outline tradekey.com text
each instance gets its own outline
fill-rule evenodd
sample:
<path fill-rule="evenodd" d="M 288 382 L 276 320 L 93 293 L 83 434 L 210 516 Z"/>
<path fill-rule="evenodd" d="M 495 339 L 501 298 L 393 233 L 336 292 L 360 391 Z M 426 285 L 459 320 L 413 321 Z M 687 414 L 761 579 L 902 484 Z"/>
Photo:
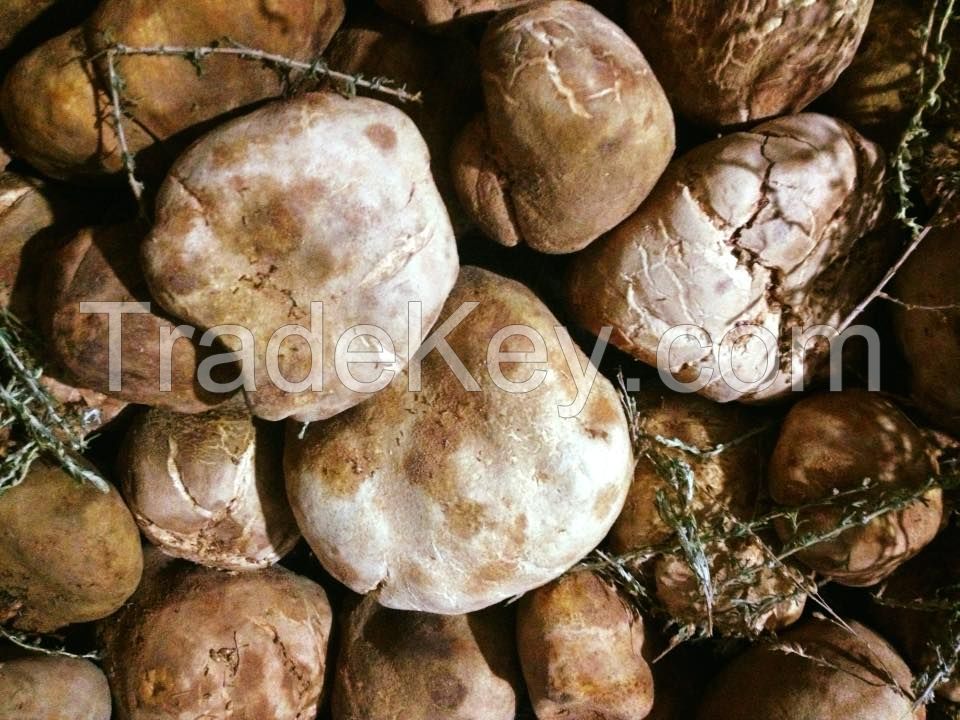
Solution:
<path fill-rule="evenodd" d="M 422 390 L 422 361 L 436 351 L 466 391 L 482 391 L 476 376 L 464 364 L 447 339 L 481 303 L 465 302 L 433 329 L 423 327 L 421 302 L 408 302 L 406 356 L 398 357 L 394 338 L 376 324 L 358 324 L 344 330 L 331 346 L 325 333 L 322 301 L 311 302 L 310 327 L 290 323 L 276 329 L 269 338 L 258 338 L 241 325 L 220 325 L 201 331 L 189 325 L 159 328 L 159 390 L 171 391 L 174 343 L 184 339 L 210 349 L 218 342 L 229 351 L 206 356 L 198 366 L 196 382 L 208 392 L 256 391 L 259 383 L 268 382 L 285 393 L 324 392 L 324 347 L 333 348 L 332 369 L 340 383 L 356 393 L 376 393 L 391 383 L 397 375 L 404 372 L 409 392 Z M 804 391 L 807 352 L 814 343 L 829 343 L 830 390 L 842 389 L 842 350 L 845 342 L 856 335 L 867 342 L 868 389 L 879 390 L 881 342 L 873 327 L 856 325 L 841 330 L 825 325 L 792 329 L 789 346 L 765 326 L 742 324 L 715 340 L 706 329 L 688 324 L 672 327 L 660 335 L 655 362 L 662 383 L 678 393 L 696 393 L 718 378 L 738 394 L 753 394 L 773 385 L 784 372 L 789 373 L 789 388 L 796 392 Z M 576 345 L 566 327 L 556 324 L 553 337 L 545 337 L 533 327 L 517 324 L 504 326 L 487 339 L 485 368 L 474 368 L 474 372 L 486 371 L 492 384 L 504 392 L 523 394 L 536 390 L 553 372 L 561 372 L 574 381 L 577 395 L 558 407 L 560 417 L 576 417 L 585 407 L 614 328 L 602 327 L 585 366 L 581 364 Z M 150 302 L 80 302 L 80 313 L 108 316 L 109 350 L 108 354 L 109 390 L 122 391 L 123 319 L 126 315 L 151 313 Z M 284 351 L 293 342 L 310 349 L 308 369 L 299 379 L 286 378 L 281 368 Z M 735 360 L 747 352 L 766 361 L 753 365 L 752 377 L 742 377 Z M 216 380 L 212 375 L 214 368 L 239 364 L 239 375 L 229 383 Z M 690 348 L 697 350 L 696 377 L 688 380 L 690 364 Z M 626 390 L 639 391 L 639 379 L 626 379 Z M 528 364 L 530 372 L 521 381 L 517 368 Z M 508 363 L 512 379 L 505 377 L 502 366 Z M 563 367 L 557 364 L 557 349 L 564 359 Z"/>

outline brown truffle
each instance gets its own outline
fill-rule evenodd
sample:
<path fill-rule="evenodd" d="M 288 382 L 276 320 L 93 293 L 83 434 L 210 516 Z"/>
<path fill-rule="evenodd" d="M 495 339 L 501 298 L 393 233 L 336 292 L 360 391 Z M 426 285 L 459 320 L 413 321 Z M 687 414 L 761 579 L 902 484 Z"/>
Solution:
<path fill-rule="evenodd" d="M 513 720 L 516 714 L 517 697 L 521 683 L 515 655 L 513 613 L 505 608 L 495 608 L 468 615 L 445 616 L 385 609 L 372 594 L 359 602 L 348 615 L 343 632 L 333 694 L 332 716 L 334 720 L 393 720 L 401 716 L 405 720 Z"/>
<path fill-rule="evenodd" d="M 118 493 L 112 489 L 106 494 L 73 479 L 57 467 L 38 460 L 31 468 L 23 482 L 0 495 L 0 621 L 9 620 L 15 628 L 32 632 L 50 632 L 70 624 L 95 620 L 111 614 L 134 592 L 141 577 L 142 555 L 137 527 Z"/>
<path fill-rule="evenodd" d="M 755 645 L 733 660 L 714 681 L 697 715 L 697 720 L 753 720 L 757 718 L 777 718 L 781 720 L 807 720 L 811 718 L 843 718 L 847 720 L 923 720 L 926 716 L 925 707 L 914 708 L 911 689 L 912 677 L 907 666 L 883 638 L 856 622 L 846 622 L 853 632 L 833 621 L 813 619 L 783 634 L 777 640 L 777 646 L 796 649 L 810 656 L 805 657 L 763 644 Z"/>
<path fill-rule="evenodd" d="M 485 32 L 479 52 L 486 109 L 483 115 L 470 124 L 457 142 L 452 159 L 455 182 L 464 207 L 487 235 L 504 245 L 524 244 L 546 253 L 569 253 L 581 249 L 628 217 L 650 193 L 673 153 L 675 143 L 673 117 L 665 95 L 642 53 L 618 26 L 589 5 L 569 0 L 544 0 L 498 15 Z"/>
<path fill-rule="evenodd" d="M 933 447 L 926 437 L 892 402 L 877 393 L 850 389 L 841 393 L 824 393 L 803 399 L 791 409 L 784 423 L 769 466 L 769 494 L 778 504 L 794 507 L 828 499 L 835 491 L 851 491 L 870 481 L 876 492 L 920 487 L 938 472 Z M 876 517 L 864 525 L 849 528 L 835 538 L 821 541 L 797 554 L 798 558 L 817 572 L 843 585 L 868 586 L 881 581 L 931 541 L 939 530 L 943 514 L 942 490 L 933 487 L 916 501 Z M 824 533 L 834 529 L 846 512 L 843 502 L 804 510 L 798 514 L 796 529 L 783 522 L 776 527 L 785 542 L 802 532 Z"/>
<path fill-rule="evenodd" d="M 76 658 L 33 654 L 0 660 L 0 717 L 4 720 L 111 720 L 111 696 L 106 677 L 98 667 L 88 660 Z"/>
<path fill-rule="evenodd" d="M 626 606 L 613 587 L 592 572 L 573 572 L 524 596 L 518 610 L 517 633 L 521 664 L 538 720 L 641 720 L 647 716 L 653 704 L 654 688 L 651 670 L 644 656 L 644 624 L 642 618 Z"/>
<path fill-rule="evenodd" d="M 177 338 L 168 349 L 161 338 L 175 338 L 176 322 L 167 318 L 151 299 L 139 266 L 137 251 L 139 231 L 131 224 L 85 229 L 54 255 L 45 272 L 40 311 L 42 325 L 53 357 L 81 385 L 122 400 L 166 408 L 186 413 L 203 411 L 223 401 L 229 395 L 206 383 L 198 373 L 199 363 L 214 352 L 199 346 L 201 333 L 195 331 L 195 339 Z M 112 356 L 118 376 L 111 379 L 111 341 L 120 350 Z M 119 327 L 112 330 L 109 311 L 125 313 L 118 317 Z M 109 307 L 85 306 L 81 303 L 116 303 Z M 118 303 L 129 303 L 125 310 Z"/>
<path fill-rule="evenodd" d="M 677 113 L 701 125 L 713 127 L 748 123 L 800 111 L 830 87 L 852 60 L 868 22 L 874 0 L 818 0 L 814 2 L 778 3 L 756 0 L 732 3 L 715 0 L 649 0 L 629 3 L 627 28 L 649 59 Z"/>
<path fill-rule="evenodd" d="M 304 720 L 315 717 L 322 692 L 332 612 L 322 587 L 281 567 L 273 567 L 250 573 L 228 573 L 173 560 L 150 548 L 146 555 L 144 580 L 126 607 L 100 625 L 105 667 L 119 720 L 193 720 L 199 717 L 269 718 L 273 720 Z"/>

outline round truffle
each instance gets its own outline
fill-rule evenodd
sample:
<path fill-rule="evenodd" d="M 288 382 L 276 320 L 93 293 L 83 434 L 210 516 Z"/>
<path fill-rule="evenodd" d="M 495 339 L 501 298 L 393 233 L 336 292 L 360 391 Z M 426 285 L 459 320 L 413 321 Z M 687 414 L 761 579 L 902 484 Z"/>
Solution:
<path fill-rule="evenodd" d="M 956 382 L 956 369 L 960 363 L 960 266 L 956 261 L 960 248 L 960 221 L 955 219 L 943 224 L 934 224 L 925 239 L 900 270 L 894 280 L 891 293 L 909 306 L 896 305 L 893 309 L 894 329 L 902 352 L 909 366 L 910 390 L 912 398 L 924 412 L 930 423 L 960 438 L 960 383 Z"/>
<path fill-rule="evenodd" d="M 948 528 L 915 558 L 905 563 L 888 578 L 877 598 L 873 614 L 877 627 L 899 647 L 916 670 L 938 666 L 947 642 L 951 642 L 955 620 L 950 610 L 960 601 L 960 557 L 957 552 L 960 533 L 956 528 Z M 936 688 L 937 695 L 953 703 L 960 702 L 960 674 L 955 669 L 950 675 L 942 679 Z"/>
<path fill-rule="evenodd" d="M 811 620 L 779 636 L 774 646 L 763 644 L 755 645 L 733 660 L 714 681 L 697 715 L 697 720 L 753 720 L 757 718 L 777 718 L 781 720 L 800 720 L 841 717 L 847 720 L 923 720 L 926 716 L 924 706 L 914 708 L 911 688 L 912 678 L 909 668 L 884 639 L 858 623 L 849 620 L 846 624 L 853 632 L 831 620 Z M 781 649 L 791 648 L 808 655 L 804 656 Z"/>
<path fill-rule="evenodd" d="M 538 720 L 643 720 L 652 709 L 654 692 L 652 672 L 644 656 L 644 624 L 642 618 L 626 605 L 612 586 L 591 572 L 573 572 L 524 596 L 519 605 L 517 621 L 517 638 L 522 668 Z"/>
<path fill-rule="evenodd" d="M 766 0 L 748 0 L 732 3 L 715 0 L 647 0 L 628 3 L 627 28 L 652 63 L 677 113 L 698 124 L 711 127 L 737 125 L 798 112 L 830 88 L 853 59 L 869 19 L 874 0 L 818 0 L 814 2 L 771 3 Z"/>
<path fill-rule="evenodd" d="M 792 508 L 829 499 L 834 493 L 854 490 L 869 482 L 875 493 L 920 487 L 939 472 L 933 449 L 926 436 L 891 402 L 879 394 L 852 389 L 841 393 L 822 393 L 797 402 L 786 417 L 769 466 L 769 492 L 775 502 Z M 824 576 L 844 585 L 869 586 L 881 581 L 931 541 L 940 529 L 943 512 L 942 489 L 932 487 L 922 497 L 899 510 L 892 510 L 797 553 L 799 559 Z M 835 529 L 847 511 L 842 502 L 811 508 L 798 513 L 796 528 L 784 522 L 776 526 L 785 543 L 804 533 L 824 533 Z"/>
<path fill-rule="evenodd" d="M 401 717 L 405 720 L 514 720 L 521 681 L 515 654 L 513 613 L 505 608 L 494 608 L 467 615 L 446 616 L 386 609 L 378 604 L 374 596 L 366 596 L 349 614 L 343 631 L 333 693 L 332 716 L 335 720 L 392 720 Z"/>
<path fill-rule="evenodd" d="M 57 219 L 56 200 L 41 182 L 9 172 L 0 172 L 0 306 L 10 311 L 25 323 L 33 320 L 35 309 L 35 297 L 39 262 L 45 251 L 50 251 L 49 232 Z"/>
<path fill-rule="evenodd" d="M 75 232 L 78 226 L 78 202 L 38 181 L 9 172 L 1 172 L 0 177 L 0 308 L 8 311 L 29 330 L 36 324 L 38 286 L 43 268 L 49 261 L 50 254 L 62 243 L 62 233 Z M 77 387 L 67 381 L 66 373 L 47 358 L 42 358 L 43 372 L 40 382 L 53 398 L 65 406 L 77 419 L 77 431 L 82 434 L 92 433 L 116 417 L 128 405 L 123 401 L 83 387 Z"/>
<path fill-rule="evenodd" d="M 628 427 L 615 390 L 607 380 L 598 376 L 588 394 L 580 395 L 576 379 L 591 365 L 545 306 L 526 287 L 487 271 L 466 267 L 450 297 L 435 334 L 419 362 L 371 400 L 323 424 L 311 424 L 300 437 L 300 427 L 291 424 L 284 449 L 288 496 L 303 534 L 328 572 L 358 593 L 378 590 L 379 601 L 387 607 L 445 614 L 472 612 L 527 591 L 559 576 L 600 542 L 621 510 L 628 488 L 633 465 Z"/>
<path fill-rule="evenodd" d="M 168 558 L 152 548 L 147 553 L 143 584 L 121 611 L 100 625 L 105 667 L 118 715 L 122 720 L 194 720 L 199 717 L 269 718 L 273 720 L 302 720 L 315 717 L 322 692 L 332 615 L 326 594 L 319 585 L 277 566 L 250 573 L 227 573 Z"/>
<path fill-rule="evenodd" d="M 657 493 L 670 491 L 670 486 L 662 471 L 663 462 L 686 462 L 695 476 L 696 484 L 690 507 L 697 517 L 709 518 L 728 513 L 740 519 L 749 519 L 754 511 L 759 490 L 763 482 L 763 427 L 769 420 L 765 413 L 739 405 L 721 405 L 695 395 L 652 390 L 632 395 L 636 407 L 635 426 L 648 453 L 640 453 L 626 502 L 607 539 L 607 543 L 615 553 L 625 553 L 635 549 L 660 544 L 670 539 L 674 531 L 661 517 L 657 508 Z"/>
<path fill-rule="evenodd" d="M 272 421 L 292 417 L 304 421 L 325 419 L 369 398 L 371 390 L 357 385 L 400 370 L 417 345 L 408 335 L 408 309 L 414 303 L 427 329 L 433 324 L 456 278 L 459 261 L 448 215 L 431 176 L 428 150 L 413 121 L 399 110 L 381 101 L 316 93 L 273 104 L 218 127 L 181 156 L 159 191 L 156 223 L 143 248 L 144 267 L 153 295 L 171 314 L 207 329 L 230 326 L 221 341 L 243 355 L 242 374 L 248 403 L 255 415 Z M 346 352 L 389 354 L 391 358 L 372 368 L 347 361 Z M 394 347 L 384 347 L 384 333 Z"/>
<path fill-rule="evenodd" d="M 917 104 L 919 91 L 918 70 L 922 61 L 922 29 L 926 22 L 926 15 L 921 6 L 909 0 L 887 0 L 875 4 L 860 46 L 851 63 L 824 98 L 824 103 L 830 113 L 848 122 L 865 135 L 890 151 L 895 148 Z"/>
<path fill-rule="evenodd" d="M 573 317 L 597 336 L 605 326 L 613 327 L 612 342 L 638 359 L 669 373 L 685 392 L 696 391 L 716 401 L 760 401 L 786 396 L 822 367 L 830 351 L 828 341 L 800 343 L 808 329 L 824 325 L 836 328 L 884 274 L 890 238 L 882 233 L 869 234 L 882 209 L 884 166 L 882 151 L 846 125 L 823 115 L 801 114 L 765 123 L 748 132 L 734 133 L 698 147 L 672 163 L 650 198 L 624 223 L 573 260 L 567 294 Z M 802 357 L 790 351 L 799 343 L 807 350 Z"/>
<path fill-rule="evenodd" d="M 86 183 L 99 180 L 102 176 L 123 170 L 114 125 L 109 122 L 99 122 L 99 118 L 108 117 L 111 111 L 110 96 L 93 81 L 96 71 L 90 58 L 91 54 L 82 28 L 75 28 L 35 48 L 21 59 L 5 76 L 0 94 L 0 108 L 12 152 L 51 178 Z M 148 133 L 136 123 L 126 123 L 125 128 L 128 147 L 147 147 L 152 141 Z"/>
<path fill-rule="evenodd" d="M 545 253 L 570 253 L 581 249 L 628 217 L 648 195 L 668 163 L 676 145 L 672 111 L 657 80 L 640 50 L 617 25 L 589 5 L 569 0 L 548 0 L 529 4 L 497 16 L 486 31 L 479 50 L 486 110 L 482 116 L 469 125 L 458 141 L 452 159 L 455 180 L 463 205 L 485 233 L 505 246 L 523 243 Z"/>
<path fill-rule="evenodd" d="M 141 271 L 137 254 L 140 232 L 132 224 L 82 229 L 71 241 L 55 253 L 45 269 L 40 297 L 40 319 L 52 357 L 82 386 L 124 401 L 167 408 L 184 413 L 201 412 L 222 402 L 231 394 L 205 382 L 198 372 L 200 363 L 214 352 L 199 345 L 200 335 L 194 328 L 194 337 L 176 337 L 177 324 L 152 301 Z"/>
<path fill-rule="evenodd" d="M 116 489 L 104 494 L 91 486 L 77 482 L 59 468 L 38 460 L 32 466 L 22 483 L 0 493 L 0 622 L 9 621 L 14 628 L 32 632 L 50 632 L 70 624 L 100 619 L 116 611 L 136 589 L 141 576 L 143 562 L 139 531 Z"/>
<path fill-rule="evenodd" d="M 704 553 L 708 562 L 710 600 L 708 605 L 705 589 L 689 558 L 677 553 L 661 556 L 655 561 L 654 570 L 657 597 L 673 620 L 680 626 L 693 625 L 708 632 L 715 631 L 724 636 L 754 637 L 765 631 L 776 631 L 795 623 L 802 615 L 808 595 L 816 587 L 793 565 L 774 560 L 775 554 L 760 538 L 747 536 L 704 542 Z"/>
<path fill-rule="evenodd" d="M 147 539 L 167 554 L 211 567 L 240 570 L 259 568 L 275 563 L 294 547 L 300 536 L 286 497 L 282 471 L 282 438 L 278 428 L 252 419 L 242 402 L 234 401 L 203 414 L 185 415 L 154 408 L 137 417 L 127 434 L 121 461 L 122 491 L 137 522 Z"/>
<path fill-rule="evenodd" d="M 0 660 L 0 719 L 9 720 L 110 720 L 112 709 L 110 693 L 106 677 L 98 667 L 88 660 L 76 658 L 39 655 L 28 655 Z"/>

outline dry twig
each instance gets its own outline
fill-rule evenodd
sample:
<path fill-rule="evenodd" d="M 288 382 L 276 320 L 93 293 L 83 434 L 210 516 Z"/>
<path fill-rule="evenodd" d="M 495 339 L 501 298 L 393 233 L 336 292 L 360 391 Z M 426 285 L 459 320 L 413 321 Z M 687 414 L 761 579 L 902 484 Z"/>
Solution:
<path fill-rule="evenodd" d="M 307 81 L 330 80 L 337 83 L 344 94 L 351 97 L 360 89 L 383 94 L 404 102 L 419 103 L 422 94 L 408 91 L 405 85 L 398 85 L 384 77 L 368 78 L 331 69 L 321 57 L 311 62 L 305 62 L 255 48 L 248 47 L 227 38 L 204 46 L 193 47 L 170 45 L 135 47 L 120 43 L 111 43 L 105 48 L 92 56 L 90 60 L 105 59 L 111 106 L 111 114 L 124 172 L 143 219 L 149 217 L 144 198 L 145 185 L 137 178 L 135 154 L 131 151 L 124 126 L 124 118 L 133 118 L 124 99 L 125 82 L 117 66 L 117 58 L 133 56 L 160 57 L 178 57 L 189 61 L 201 75 L 203 60 L 211 56 L 225 56 L 260 63 L 280 73 L 287 87 L 297 90 L 304 88 Z M 296 83 L 290 84 L 289 79 L 292 73 L 300 73 Z"/>

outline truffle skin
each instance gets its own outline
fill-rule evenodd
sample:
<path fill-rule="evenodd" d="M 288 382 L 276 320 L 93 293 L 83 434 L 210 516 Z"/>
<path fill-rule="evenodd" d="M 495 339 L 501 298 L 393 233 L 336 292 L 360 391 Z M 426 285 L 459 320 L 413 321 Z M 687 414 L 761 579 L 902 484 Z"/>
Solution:
<path fill-rule="evenodd" d="M 96 665 L 88 660 L 78 658 L 29 655 L 0 660 L 0 720 L 111 720 L 111 697 L 106 677 Z"/>
<path fill-rule="evenodd" d="M 573 572 L 523 597 L 518 610 L 518 645 L 522 666 L 538 720 L 643 720 L 651 710 L 654 692 L 652 672 L 643 654 L 644 626 L 643 619 L 625 604 L 614 588 L 591 572 Z"/>
<path fill-rule="evenodd" d="M 464 207 L 487 235 L 503 245 L 525 244 L 544 253 L 570 253 L 581 249 L 628 217 L 650 193 L 673 154 L 675 139 L 673 115 L 660 85 L 640 50 L 620 28 L 595 9 L 583 3 L 566 0 L 550 0 L 533 3 L 497 16 L 488 28 L 479 47 L 485 105 L 484 114 L 470 123 L 456 144 L 451 161 L 458 191 Z"/>
<path fill-rule="evenodd" d="M 837 717 L 847 720 L 924 720 L 926 714 L 924 706 L 914 709 L 911 691 L 912 676 L 908 667 L 884 639 L 857 622 L 846 622 L 853 632 L 829 620 L 812 619 L 778 637 L 777 645 L 797 648 L 820 661 L 816 661 L 761 644 L 755 645 L 733 660 L 713 682 L 697 715 L 697 720 L 752 720 L 756 718 L 776 718 L 784 720 Z"/>
<path fill-rule="evenodd" d="M 30 632 L 51 632 L 67 625 L 100 619 L 116 611 L 135 590 L 141 577 L 143 559 L 137 526 L 116 490 L 103 493 L 89 485 L 79 483 L 60 468 L 38 460 L 31 467 L 23 482 L 0 495 L 0 622 L 9 620 L 14 628 Z"/>
<path fill-rule="evenodd" d="M 627 29 L 647 55 L 678 114 L 696 123 L 710 127 L 738 125 L 799 112 L 833 85 L 839 75 L 853 60 L 874 4 L 873 0 L 818 0 L 814 2 L 772 3 L 765 0 L 746 0 L 734 3 L 717 0 L 647 0 L 629 3 Z"/>
<path fill-rule="evenodd" d="M 924 434 L 894 404 L 879 394 L 853 389 L 842 393 L 824 393 L 806 398 L 795 405 L 785 419 L 769 465 L 769 487 L 771 499 L 782 505 L 795 507 L 827 499 L 834 491 L 849 491 L 869 480 L 876 491 L 917 488 L 939 472 L 934 449 Z M 852 527 L 833 539 L 821 541 L 797 553 L 799 559 L 813 569 L 838 583 L 857 587 L 877 584 L 929 543 L 939 531 L 943 514 L 943 491 L 937 486 L 901 509 L 886 512 L 862 526 Z M 797 529 L 780 522 L 776 528 L 785 542 L 798 533 L 823 533 L 836 527 L 844 513 L 843 506 L 822 506 L 799 512 Z"/>

